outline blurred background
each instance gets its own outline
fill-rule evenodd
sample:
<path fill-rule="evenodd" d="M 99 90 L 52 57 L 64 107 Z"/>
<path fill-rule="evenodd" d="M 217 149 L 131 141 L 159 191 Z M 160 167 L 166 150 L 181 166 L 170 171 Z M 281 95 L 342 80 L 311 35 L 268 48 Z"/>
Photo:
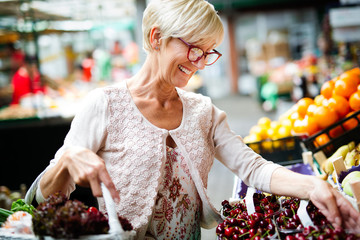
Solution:
<path fill-rule="evenodd" d="M 137 72 L 146 56 L 142 48 L 141 24 L 143 11 L 147 4 L 145 0 L 0 0 L 0 162 L 3 172 L 0 176 L 0 184 L 10 189 L 20 189 L 21 183 L 28 187 L 44 168 L 62 143 L 75 113 L 84 96 L 92 89 L 125 80 Z M 343 72 L 359 65 L 360 37 L 360 0 L 214 0 L 209 0 L 218 11 L 224 24 L 226 32 L 224 41 L 217 49 L 224 55 L 217 63 L 196 74 L 189 83 L 187 90 L 201 93 L 208 96 L 229 113 L 230 124 L 239 135 L 247 135 L 250 126 L 261 116 L 275 116 L 301 98 L 318 96 L 322 84 Z M 247 117 L 247 122 L 241 122 L 237 116 Z"/>

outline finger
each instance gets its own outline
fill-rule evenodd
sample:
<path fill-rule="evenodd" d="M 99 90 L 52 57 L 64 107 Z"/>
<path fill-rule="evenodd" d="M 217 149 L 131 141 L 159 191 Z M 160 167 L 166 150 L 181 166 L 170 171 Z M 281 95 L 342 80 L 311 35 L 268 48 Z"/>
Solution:
<path fill-rule="evenodd" d="M 337 205 L 336 197 L 334 195 L 330 198 L 332 199 L 327 203 L 328 212 L 329 210 L 330 219 L 335 227 L 341 227 L 342 225 L 342 220 L 341 215 L 339 209 Z"/>
<path fill-rule="evenodd" d="M 100 181 L 106 186 L 115 202 L 118 203 L 120 200 L 119 192 L 117 190 L 109 174 L 106 169 L 103 169 L 99 174 Z"/>
<path fill-rule="evenodd" d="M 329 193 L 328 196 L 324 198 L 325 200 L 318 204 L 320 205 L 316 207 L 320 208 L 319 209 L 334 226 L 335 227 L 341 227 L 342 223 L 342 220 L 341 215 L 338 208 L 336 196 L 333 192 L 334 191 L 330 191 L 330 195 Z"/>
<path fill-rule="evenodd" d="M 102 196 L 101 181 L 96 177 L 92 177 L 94 178 L 89 178 L 89 181 L 93 196 L 97 197 L 101 197 Z"/>

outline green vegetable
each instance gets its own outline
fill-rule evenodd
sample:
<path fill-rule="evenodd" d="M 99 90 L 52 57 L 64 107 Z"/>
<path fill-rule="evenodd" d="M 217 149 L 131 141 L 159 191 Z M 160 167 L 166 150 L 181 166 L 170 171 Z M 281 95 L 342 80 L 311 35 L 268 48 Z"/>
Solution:
<path fill-rule="evenodd" d="M 5 222 L 8 217 L 9 216 L 14 213 L 12 212 L 14 211 L 11 211 L 6 209 L 0 208 L 0 225 L 4 222 Z"/>
<path fill-rule="evenodd" d="M 25 203 L 24 199 L 19 199 L 13 202 L 11 207 L 11 211 L 15 212 L 18 211 L 24 211 L 30 213 L 32 216 L 33 214 L 34 209 L 35 211 L 35 207 L 31 205 Z"/>

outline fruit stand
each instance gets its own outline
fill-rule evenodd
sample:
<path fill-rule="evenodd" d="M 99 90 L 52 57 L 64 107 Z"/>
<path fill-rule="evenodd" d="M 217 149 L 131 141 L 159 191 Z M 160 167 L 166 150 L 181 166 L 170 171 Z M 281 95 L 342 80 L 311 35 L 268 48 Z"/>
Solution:
<path fill-rule="evenodd" d="M 320 94 L 312 98 L 305 97 L 299 100 L 285 113 L 275 120 L 263 117 L 250 129 L 249 135 L 243 138 L 248 146 L 265 158 L 283 165 L 296 172 L 311 175 L 315 175 L 327 181 L 352 203 L 355 208 L 359 210 L 360 198 L 360 68 L 355 68 L 347 71 L 322 85 Z M 216 232 L 219 239 L 298 239 L 360 239 L 360 233 L 351 232 L 345 229 L 341 230 L 335 230 L 322 214 L 311 202 L 283 196 L 277 196 L 260 192 L 248 187 L 237 178 L 235 178 L 233 196 L 222 203 L 222 216 L 224 221 L 218 225 Z"/>

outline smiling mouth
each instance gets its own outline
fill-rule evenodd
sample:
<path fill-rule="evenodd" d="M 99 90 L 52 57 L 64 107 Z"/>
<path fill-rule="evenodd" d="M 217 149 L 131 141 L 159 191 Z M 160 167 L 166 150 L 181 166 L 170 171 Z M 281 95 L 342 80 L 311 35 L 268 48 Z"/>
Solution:
<path fill-rule="evenodd" d="M 191 71 L 190 71 L 181 65 L 179 65 L 178 68 L 183 72 L 188 75 L 191 74 Z"/>

